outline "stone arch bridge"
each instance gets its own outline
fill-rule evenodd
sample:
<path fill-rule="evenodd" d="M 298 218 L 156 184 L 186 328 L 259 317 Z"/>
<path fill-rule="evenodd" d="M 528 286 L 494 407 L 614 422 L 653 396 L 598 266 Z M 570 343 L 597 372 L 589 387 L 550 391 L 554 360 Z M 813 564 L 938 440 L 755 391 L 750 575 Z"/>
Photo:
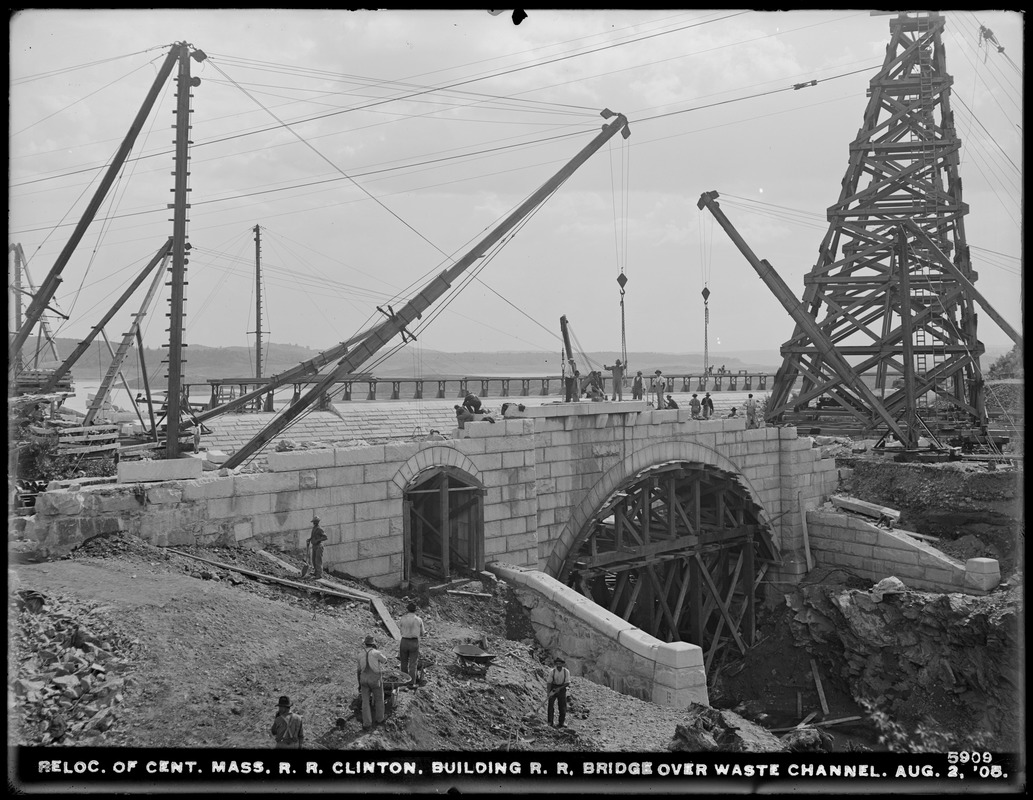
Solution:
<path fill-rule="evenodd" d="M 709 666 L 723 641 L 742 648 L 753 638 L 754 608 L 761 584 L 796 583 L 804 572 L 802 511 L 833 491 L 838 476 L 833 459 L 820 460 L 808 439 L 798 439 L 795 427 L 747 429 L 745 419 L 694 420 L 687 410 L 656 411 L 642 402 L 552 404 L 526 408 L 523 418 L 471 423 L 451 433 L 377 445 L 268 452 L 264 473 L 202 473 L 200 460 L 122 463 L 119 484 L 48 491 L 40 496 L 26 532 L 56 554 L 104 531 L 127 530 L 157 544 L 257 542 L 262 545 L 302 550 L 315 513 L 328 536 L 324 563 L 384 588 L 423 579 L 437 583 L 496 563 L 538 570 L 585 595 L 614 615 L 662 641 L 701 642 Z"/>

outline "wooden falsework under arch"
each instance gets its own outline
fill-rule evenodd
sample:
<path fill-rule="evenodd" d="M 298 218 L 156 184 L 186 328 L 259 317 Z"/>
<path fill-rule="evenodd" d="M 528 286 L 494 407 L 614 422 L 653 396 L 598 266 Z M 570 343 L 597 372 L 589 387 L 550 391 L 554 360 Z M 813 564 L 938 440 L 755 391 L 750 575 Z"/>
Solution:
<path fill-rule="evenodd" d="M 426 471 L 417 476 L 404 493 L 403 537 L 404 541 L 404 579 L 409 581 L 413 569 L 447 579 L 453 572 L 478 571 L 484 568 L 483 511 L 484 489 L 462 472 L 446 465 Z"/>
<path fill-rule="evenodd" d="M 778 551 L 746 489 L 729 473 L 697 463 L 678 462 L 653 468 L 637 476 L 633 483 L 615 493 L 595 515 L 564 562 L 559 578 L 603 607 L 663 641 L 686 641 L 703 646 L 707 671 L 723 648 L 730 644 L 742 652 L 754 642 L 756 626 L 756 595 L 760 583 L 771 564 L 780 562 Z"/>

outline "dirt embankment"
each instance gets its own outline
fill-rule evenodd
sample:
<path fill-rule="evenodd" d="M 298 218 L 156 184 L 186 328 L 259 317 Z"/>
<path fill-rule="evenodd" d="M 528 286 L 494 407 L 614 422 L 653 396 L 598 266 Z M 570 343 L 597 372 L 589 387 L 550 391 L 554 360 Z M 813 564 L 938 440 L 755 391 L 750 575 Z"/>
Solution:
<path fill-rule="evenodd" d="M 415 691 L 394 692 L 391 712 L 384 724 L 363 732 L 353 706 L 357 694 L 355 658 L 364 637 L 372 633 L 397 666 L 397 647 L 366 603 L 325 596 L 248 578 L 233 567 L 298 581 L 298 577 L 245 548 L 181 548 L 182 554 L 120 534 L 94 539 L 66 560 L 18 565 L 12 572 L 9 672 L 14 700 L 9 726 L 12 744 L 36 744 L 211 748 L 272 746 L 270 730 L 278 697 L 286 693 L 304 718 L 307 746 L 327 749 L 466 751 L 621 751 L 664 752 L 673 743 L 677 726 L 691 723 L 685 710 L 661 708 L 575 677 L 571 685 L 566 728 L 549 727 L 544 703 L 547 654 L 526 634 L 530 631 L 504 583 L 475 587 L 489 597 L 436 594 L 424 599 L 421 611 L 429 630 L 421 651 L 425 683 Z M 454 645 L 482 638 L 495 658 L 486 671 L 472 670 L 455 658 Z M 407 598 L 388 594 L 383 598 L 395 618 L 403 613 Z M 769 751 L 783 748 L 777 737 L 759 730 Z M 217 567 L 188 558 L 186 552 L 229 565 Z M 369 592 L 370 587 L 341 578 L 341 583 Z M 720 741 L 738 740 L 726 730 Z"/>
<path fill-rule="evenodd" d="M 901 510 L 899 527 L 939 538 L 933 545 L 947 554 L 962 561 L 974 557 L 992 557 L 1000 562 L 1002 578 L 1010 577 L 1022 564 L 1024 555 L 1023 472 L 1012 467 L 994 467 L 983 462 L 951 462 L 927 464 L 893 462 L 881 457 L 847 459 L 854 472 L 844 487 L 851 496 Z"/>

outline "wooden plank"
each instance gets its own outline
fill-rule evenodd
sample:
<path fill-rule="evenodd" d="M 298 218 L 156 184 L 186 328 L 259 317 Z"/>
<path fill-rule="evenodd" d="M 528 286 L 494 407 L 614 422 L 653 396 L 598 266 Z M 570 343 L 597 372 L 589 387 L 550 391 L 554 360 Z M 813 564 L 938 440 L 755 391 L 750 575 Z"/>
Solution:
<path fill-rule="evenodd" d="M 294 566 L 278 558 L 272 554 L 262 549 L 254 551 L 292 574 L 299 575 L 301 574 L 301 570 Z"/>
<path fill-rule="evenodd" d="M 810 723 L 810 727 L 825 727 L 847 722 L 863 720 L 862 716 L 847 716 L 830 720 L 826 720 Z M 816 712 L 814 712 L 805 720 L 796 726 L 776 728 L 768 729 L 773 733 L 782 733 L 800 729 L 801 727 L 815 716 Z"/>
<path fill-rule="evenodd" d="M 494 596 L 489 593 L 474 592 L 455 590 L 450 589 L 445 591 L 448 594 L 454 595 L 487 598 L 491 598 Z"/>
<path fill-rule="evenodd" d="M 153 443 L 139 444 L 137 445 L 121 446 L 120 449 L 121 454 L 126 455 L 153 451 L 154 450 L 165 446 L 161 443 L 155 442 Z"/>
<path fill-rule="evenodd" d="M 399 641 L 402 637 L 399 629 L 382 599 L 378 597 L 372 597 L 371 602 L 374 609 L 378 614 L 394 640 Z"/>
<path fill-rule="evenodd" d="M 374 596 L 368 593 L 341 584 L 326 578 L 322 578 L 316 581 L 316 582 L 340 592 L 347 594 L 357 599 L 364 600 L 370 602 L 373 600 Z"/>
<path fill-rule="evenodd" d="M 822 711 L 826 716 L 829 712 L 829 709 L 818 668 L 815 659 L 810 659 L 812 674 L 817 690 Z"/>
<path fill-rule="evenodd" d="M 116 424 L 85 426 L 81 426 L 73 424 L 71 427 L 62 427 L 60 432 L 62 435 L 78 433 L 109 433 L 113 433 L 117 435 L 120 428 L 120 424 Z M 44 435 L 52 434 L 58 432 L 54 430 L 30 424 L 29 428 L 32 432 Z M 67 425 L 67 423 L 59 423 L 63 425 Z"/>
<path fill-rule="evenodd" d="M 806 511 L 802 497 L 802 493 L 798 491 L 798 506 L 801 517 L 804 551 L 807 568 L 808 572 L 812 570 L 814 565 L 809 543 L 809 535 L 806 516 Z"/>
<path fill-rule="evenodd" d="M 117 441 L 111 444 L 94 446 L 68 447 L 58 447 L 58 455 L 79 454 L 84 454 L 109 451 L 115 450 L 119 450 L 119 444 Z"/>
<path fill-rule="evenodd" d="M 301 583 L 268 575 L 236 566 L 215 561 L 181 551 L 168 547 L 166 549 L 179 555 L 206 563 L 251 577 L 290 587 L 351 600 L 367 598 L 359 598 L 354 595 Z"/>

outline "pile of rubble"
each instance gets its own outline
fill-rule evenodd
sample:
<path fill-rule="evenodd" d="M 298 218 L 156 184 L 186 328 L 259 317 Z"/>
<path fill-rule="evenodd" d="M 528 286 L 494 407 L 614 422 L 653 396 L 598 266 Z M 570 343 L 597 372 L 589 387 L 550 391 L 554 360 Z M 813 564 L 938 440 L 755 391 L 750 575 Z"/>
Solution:
<path fill-rule="evenodd" d="M 12 710 L 11 723 L 24 726 L 19 740 L 28 744 L 51 745 L 96 744 L 98 736 L 110 728 L 116 719 L 117 707 L 122 700 L 130 648 L 137 643 L 111 633 L 99 607 L 84 608 L 26 589 L 13 594 L 10 602 L 11 646 L 9 653 L 9 673 L 14 678 L 9 687 L 8 707 Z"/>

